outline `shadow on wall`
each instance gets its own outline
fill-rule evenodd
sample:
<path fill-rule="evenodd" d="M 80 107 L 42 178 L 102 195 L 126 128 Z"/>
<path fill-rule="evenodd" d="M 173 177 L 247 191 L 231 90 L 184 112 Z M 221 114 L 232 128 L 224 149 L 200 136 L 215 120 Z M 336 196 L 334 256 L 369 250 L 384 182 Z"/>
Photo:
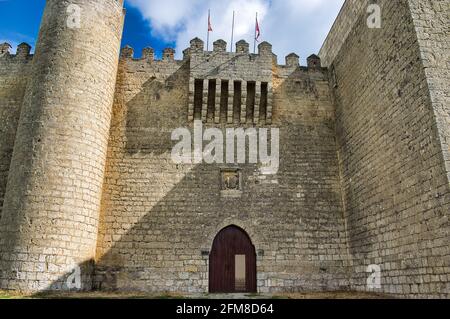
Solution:
<path fill-rule="evenodd" d="M 347 262 L 326 257 L 325 247 L 345 259 L 345 237 L 341 208 L 333 124 L 328 115 L 321 113 L 316 90 L 304 90 L 302 98 L 286 102 L 287 108 L 298 108 L 302 100 L 307 102 L 305 112 L 280 111 L 276 117 L 283 125 L 280 129 L 280 168 L 277 176 L 261 176 L 257 164 L 240 165 L 242 177 L 242 193 L 239 198 L 223 197 L 221 191 L 221 169 L 223 164 L 177 165 L 171 162 L 170 154 L 173 143 L 170 139 L 171 130 L 187 125 L 187 106 L 182 102 L 187 100 L 188 69 L 184 65 L 163 83 L 153 77 L 144 83 L 143 89 L 124 105 L 116 98 L 101 213 L 96 261 L 89 261 L 80 265 L 82 290 L 128 290 L 152 292 L 206 292 L 208 288 L 208 256 L 214 237 L 223 227 L 234 224 L 249 233 L 258 253 L 258 287 L 270 286 L 275 291 L 341 290 L 348 288 Z M 62 290 L 73 277 L 73 272 L 67 274 L 50 286 L 47 290 Z M 290 90 L 296 85 L 294 78 L 279 87 L 281 93 Z M 126 80 L 118 89 L 119 93 L 128 89 Z M 119 74 L 119 83 L 126 73 L 123 69 Z"/>
<path fill-rule="evenodd" d="M 184 62 L 178 70 L 165 79 L 161 80 L 154 76 L 144 83 L 141 91 L 126 104 L 126 123 L 125 150 L 130 156 L 137 153 L 159 155 L 165 152 L 171 152 L 172 141 L 171 140 L 171 134 L 172 130 L 179 127 L 186 126 L 185 121 L 187 117 L 186 111 L 188 106 L 189 74 L 189 63 Z"/>

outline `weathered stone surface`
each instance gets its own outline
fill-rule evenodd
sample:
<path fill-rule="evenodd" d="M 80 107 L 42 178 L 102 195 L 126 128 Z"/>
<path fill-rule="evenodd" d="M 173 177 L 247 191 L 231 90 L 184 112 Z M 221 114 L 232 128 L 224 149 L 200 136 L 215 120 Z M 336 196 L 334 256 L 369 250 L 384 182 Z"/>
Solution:
<path fill-rule="evenodd" d="M 24 58 L 14 55 L 7 54 L 0 57 L 0 139 L 0 219 L 2 214 L 2 208 L 9 170 L 14 144 L 15 136 L 19 120 L 21 107 L 27 83 L 29 79 L 32 56 L 30 55 Z"/>
<path fill-rule="evenodd" d="M 101 1 L 87 0 L 73 0 L 69 1 L 49 0 L 46 5 L 34 58 L 25 95 L 15 141 L 0 225 L 0 284 L 1 288 L 26 290 L 59 289 L 65 284 L 67 275 L 78 264 L 82 264 L 83 285 L 88 290 L 91 281 L 89 271 L 95 251 L 101 195 L 111 115 L 123 22 L 122 1 L 112 0 Z M 1 98 L 1 106 L 18 108 L 10 111 L 11 120 L 1 118 L 10 122 L 6 138 L 10 141 L 17 117 L 13 114 L 19 111 L 19 101 L 22 94 L 18 94 L 16 103 L 10 104 Z M 80 28 L 68 26 L 68 4 L 80 6 L 82 12 Z M 1 57 L 1 71 L 8 60 L 22 58 L 24 66 L 28 57 Z M 26 46 L 19 48 L 21 52 L 26 52 Z M 2 82 L 9 78 L 1 77 Z M 6 88 L 9 95 L 13 92 Z"/>
<path fill-rule="evenodd" d="M 320 54 L 331 70 L 335 100 L 338 147 L 349 248 L 354 265 L 352 287 L 365 291 L 367 278 L 366 267 L 371 264 L 380 265 L 382 270 L 382 292 L 413 296 L 449 296 L 450 255 L 448 214 L 450 210 L 450 194 L 448 172 L 449 94 L 448 48 L 450 44 L 448 21 L 450 11 L 448 1 L 379 1 L 382 15 L 382 28 L 369 30 L 366 21 L 365 7 L 356 7 L 348 0 Z M 346 40 L 334 42 L 338 37 Z"/>
<path fill-rule="evenodd" d="M 122 59 L 120 63 L 108 156 L 97 254 L 96 287 L 104 289 L 199 292 L 208 291 L 208 256 L 203 256 L 202 251 L 209 251 L 215 236 L 222 228 L 232 224 L 240 226 L 249 233 L 257 250 L 265 252 L 258 257 L 258 290 L 265 292 L 282 291 L 335 290 L 348 288 L 348 264 L 335 143 L 334 108 L 331 102 L 326 70 L 273 65 L 271 55 L 250 57 L 221 52 L 216 57 L 209 53 L 192 51 L 190 60 L 169 62 L 155 61 L 151 64 L 139 59 L 134 60 Z M 222 164 L 176 165 L 171 160 L 171 149 L 175 143 L 170 141 L 172 130 L 181 127 L 193 127 L 187 119 L 189 87 L 185 84 L 193 77 L 203 79 L 206 74 L 208 79 L 224 79 L 267 80 L 273 88 L 273 121 L 271 126 L 261 122 L 257 127 L 280 127 L 280 172 L 273 176 L 262 176 L 257 165 L 239 165 L 243 182 L 240 196 L 222 196 L 221 172 Z M 208 122 L 206 127 L 241 127 L 225 122 L 218 124 Z M 252 127 L 253 123 L 241 126 Z"/>
<path fill-rule="evenodd" d="M 208 254 L 217 232 L 232 224 L 247 231 L 257 251 L 257 285 L 260 293 L 312 291 L 367 290 L 367 265 L 381 265 L 382 292 L 408 296 L 448 297 L 449 293 L 450 130 L 449 113 L 449 6 L 446 0 L 417 0 L 379 1 L 382 11 L 382 29 L 369 29 L 366 23 L 368 0 L 347 0 L 318 56 L 310 55 L 307 67 L 300 66 L 297 54 L 286 56 L 286 65 L 277 65 L 270 43 L 260 43 L 257 54 L 249 54 L 249 44 L 239 41 L 235 53 L 226 52 L 226 41 L 215 41 L 213 52 L 206 52 L 203 41 L 195 38 L 181 60 L 175 60 L 173 49 L 164 49 L 162 60 L 155 60 L 153 49 L 145 48 L 141 58 L 135 58 L 133 48 L 125 47 L 118 58 L 122 23 L 122 0 L 48 1 L 34 58 L 24 43 L 14 56 L 8 44 L 0 44 L 0 280 L 0 288 L 18 290 L 67 290 L 66 279 L 77 263 L 81 268 L 83 289 L 159 292 L 203 293 L 208 291 Z M 258 164 L 175 164 L 171 158 L 171 131 L 182 127 L 193 128 L 193 119 L 201 119 L 206 128 L 280 128 L 280 169 L 276 175 L 261 175 Z M 86 13 L 80 29 L 66 28 L 66 4 L 78 4 Z M 196 84 L 203 84 L 203 89 L 196 93 Z"/>

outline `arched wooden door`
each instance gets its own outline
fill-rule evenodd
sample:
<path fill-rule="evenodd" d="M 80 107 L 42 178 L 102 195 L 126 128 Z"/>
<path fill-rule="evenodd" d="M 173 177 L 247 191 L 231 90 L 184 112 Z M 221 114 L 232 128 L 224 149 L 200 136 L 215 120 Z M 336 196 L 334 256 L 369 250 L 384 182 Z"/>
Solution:
<path fill-rule="evenodd" d="M 220 231 L 214 240 L 211 252 L 209 258 L 209 293 L 234 293 L 239 292 L 252 293 L 256 292 L 256 255 L 255 248 L 246 232 L 240 228 L 235 226 L 229 226 Z"/>

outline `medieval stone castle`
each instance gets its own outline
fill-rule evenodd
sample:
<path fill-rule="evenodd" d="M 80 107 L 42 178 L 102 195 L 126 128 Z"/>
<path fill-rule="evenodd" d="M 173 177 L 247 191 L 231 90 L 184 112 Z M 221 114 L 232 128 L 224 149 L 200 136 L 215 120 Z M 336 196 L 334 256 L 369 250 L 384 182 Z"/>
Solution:
<path fill-rule="evenodd" d="M 281 66 L 268 42 L 260 43 L 257 54 L 250 54 L 247 42 L 239 41 L 232 53 L 227 51 L 227 44 L 220 39 L 209 52 L 200 39 L 193 39 L 182 60 L 175 60 L 173 49 L 165 49 L 161 60 L 156 60 L 152 48 L 144 49 L 140 58 L 135 58 L 131 47 L 120 48 L 124 19 L 123 0 L 47 0 L 35 53 L 30 55 L 30 46 L 22 43 L 13 55 L 8 44 L 0 45 L 0 289 L 31 291 L 74 289 L 196 293 L 207 292 L 271 292 L 369 290 L 411 297 L 449 297 L 450 284 L 449 214 L 450 210 L 450 43 L 449 2 L 445 0 L 378 0 L 382 15 L 382 28 L 368 28 L 367 21 L 369 0 L 347 0 L 318 54 L 309 56 L 306 67 L 300 65 L 298 56 L 292 53 Z M 203 122 L 205 127 L 225 128 L 280 128 L 280 169 L 275 175 L 261 175 L 258 164 L 175 164 L 171 159 L 171 132 L 178 127 L 193 127 L 195 119 Z M 81 28 L 67 26 L 67 6 L 75 4 L 82 8 Z"/>

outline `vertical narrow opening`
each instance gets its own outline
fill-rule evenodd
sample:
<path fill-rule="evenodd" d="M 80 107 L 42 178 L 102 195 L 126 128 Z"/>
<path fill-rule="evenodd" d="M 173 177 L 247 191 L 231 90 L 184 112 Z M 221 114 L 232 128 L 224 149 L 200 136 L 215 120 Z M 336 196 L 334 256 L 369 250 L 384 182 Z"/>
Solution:
<path fill-rule="evenodd" d="M 199 79 L 195 79 L 194 92 L 194 119 L 197 120 L 201 120 L 201 116 L 203 99 L 203 80 Z"/>
<path fill-rule="evenodd" d="M 253 123 L 254 117 L 255 100 L 256 94 L 256 83 L 254 82 L 247 82 L 247 94 L 246 111 L 246 115 L 247 123 Z"/>
<path fill-rule="evenodd" d="M 211 79 L 208 83 L 208 96 L 207 115 L 207 122 L 214 122 L 215 112 L 215 107 L 216 87 L 216 81 L 215 79 Z"/>
<path fill-rule="evenodd" d="M 228 106 L 229 92 L 229 81 L 225 80 L 221 80 L 221 90 L 220 109 L 220 122 L 223 123 L 227 123 Z"/>
<path fill-rule="evenodd" d="M 261 85 L 261 92 L 260 111 L 260 120 L 263 124 L 266 120 L 267 118 L 267 112 L 268 92 L 268 83 L 266 82 L 262 82 Z"/>
<path fill-rule="evenodd" d="M 241 103 L 242 91 L 242 82 L 240 81 L 235 81 L 234 84 L 234 92 L 233 111 L 233 121 L 235 124 L 239 124 L 240 122 Z"/>
<path fill-rule="evenodd" d="M 334 64 L 333 64 L 330 69 L 331 75 L 331 81 L 333 88 L 337 88 L 338 86 L 336 75 Z"/>

